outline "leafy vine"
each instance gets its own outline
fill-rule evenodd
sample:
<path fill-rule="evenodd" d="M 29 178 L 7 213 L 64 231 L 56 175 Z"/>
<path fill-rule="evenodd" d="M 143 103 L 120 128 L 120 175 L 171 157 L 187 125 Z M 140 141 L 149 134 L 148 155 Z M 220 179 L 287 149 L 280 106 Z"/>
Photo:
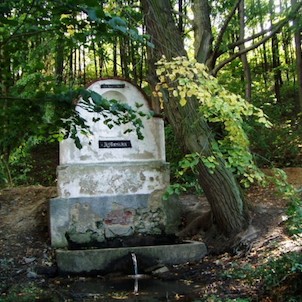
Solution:
<path fill-rule="evenodd" d="M 223 131 L 223 135 L 212 142 L 212 156 L 205 156 L 200 153 L 200 158 L 207 167 L 213 171 L 218 164 L 217 158 L 224 158 L 227 167 L 233 171 L 232 172 L 241 177 L 241 183 L 246 187 L 256 181 L 261 181 L 263 174 L 256 166 L 249 148 L 249 140 L 244 129 L 244 121 L 248 118 L 252 118 L 257 122 L 266 127 L 271 127 L 271 124 L 262 110 L 254 106 L 245 100 L 240 96 L 230 92 L 220 85 L 217 79 L 209 74 L 206 66 L 193 60 L 189 60 L 185 57 L 177 57 L 172 59 L 172 61 L 167 61 L 164 57 L 157 62 L 157 74 L 159 81 L 155 88 L 154 94 L 164 103 L 166 97 L 173 98 L 178 98 L 181 106 L 185 106 L 193 96 L 198 101 L 200 105 L 198 109 L 200 113 L 207 121 L 213 125 L 219 125 Z"/>

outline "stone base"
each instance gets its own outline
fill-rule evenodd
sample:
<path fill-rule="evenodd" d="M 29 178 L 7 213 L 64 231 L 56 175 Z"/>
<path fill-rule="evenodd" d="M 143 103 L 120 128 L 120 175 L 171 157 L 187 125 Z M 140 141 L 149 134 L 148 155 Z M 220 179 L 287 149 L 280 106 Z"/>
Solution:
<path fill-rule="evenodd" d="M 194 261 L 199 261 L 206 255 L 207 251 L 205 244 L 201 242 L 188 241 L 181 244 L 135 247 L 113 248 L 103 249 L 81 250 L 62 250 L 58 249 L 56 252 L 56 258 L 58 267 L 60 272 L 69 274 L 92 273 L 100 273 L 106 269 L 110 263 L 125 256 L 130 253 L 155 259 L 164 264 L 179 264 Z"/>
<path fill-rule="evenodd" d="M 55 198 L 50 201 L 49 211 L 50 217 L 50 228 L 51 242 L 52 246 L 56 248 L 73 246 L 86 247 L 96 247 L 101 243 L 109 239 L 128 236 L 146 235 L 162 235 L 175 233 L 180 225 L 181 207 L 178 199 L 174 198 L 167 200 L 162 200 L 163 190 L 159 190 L 150 194 L 116 195 L 88 197 L 68 198 Z"/>

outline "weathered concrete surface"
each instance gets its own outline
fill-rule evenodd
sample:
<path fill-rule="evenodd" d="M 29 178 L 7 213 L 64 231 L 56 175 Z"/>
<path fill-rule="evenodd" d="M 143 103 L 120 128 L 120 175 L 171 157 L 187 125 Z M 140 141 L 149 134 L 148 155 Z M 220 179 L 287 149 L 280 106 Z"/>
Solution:
<path fill-rule="evenodd" d="M 80 164 L 60 165 L 57 170 L 58 182 L 58 195 L 63 198 L 110 195 L 125 194 L 147 194 L 157 190 L 166 188 L 169 184 L 170 179 L 169 172 L 169 164 L 161 161 L 151 161 L 147 162 L 130 162 L 116 163 L 112 162 L 108 163 L 88 164 Z"/>
<path fill-rule="evenodd" d="M 111 129 L 103 123 L 105 119 L 101 114 L 89 112 L 77 105 L 77 110 L 86 121 L 94 135 L 84 135 L 79 132 L 78 135 L 82 144 L 82 149 L 78 149 L 75 145 L 73 139 L 66 139 L 60 143 L 60 164 L 88 163 L 111 162 L 118 162 L 129 161 L 129 162 L 154 160 L 165 161 L 164 123 L 162 118 L 156 117 L 149 118 L 145 117 L 141 117 L 143 124 L 142 133 L 145 139 L 139 140 L 135 131 L 128 133 L 124 133 L 130 126 L 126 124 L 115 126 Z M 137 103 L 141 106 L 139 110 L 148 114 L 151 109 L 146 98 L 138 88 L 126 81 L 115 79 L 103 79 L 95 82 L 87 88 L 96 92 L 109 100 L 114 99 L 130 106 L 135 109 Z M 99 140 L 128 140 L 131 144 L 131 148 L 99 148 Z M 125 88 L 110 88 L 109 85 L 125 85 Z M 103 84 L 108 85 L 108 88 L 100 88 Z M 99 122 L 94 120 L 99 118 Z M 109 116 L 114 119 L 114 116 Z"/>
<path fill-rule="evenodd" d="M 51 243 L 53 247 L 67 247 L 70 242 L 78 245 L 89 246 L 103 242 L 107 239 L 115 237 L 120 237 L 143 234 L 158 235 L 175 233 L 181 223 L 180 218 L 181 206 L 177 198 L 171 198 L 167 200 L 162 199 L 163 190 L 158 190 L 151 194 L 113 195 L 96 196 L 92 197 L 62 198 L 55 198 L 50 201 L 49 214 L 50 212 L 50 223 Z"/>
<path fill-rule="evenodd" d="M 182 244 L 161 245 L 155 246 L 132 247 L 100 249 L 84 250 L 62 250 L 58 249 L 56 252 L 56 258 L 59 269 L 61 273 L 75 273 L 73 274 L 81 273 L 102 272 L 110 263 L 131 253 L 157 259 L 164 264 L 180 264 L 189 261 L 199 261 L 206 255 L 207 251 L 205 244 L 201 242 L 188 241 Z"/>

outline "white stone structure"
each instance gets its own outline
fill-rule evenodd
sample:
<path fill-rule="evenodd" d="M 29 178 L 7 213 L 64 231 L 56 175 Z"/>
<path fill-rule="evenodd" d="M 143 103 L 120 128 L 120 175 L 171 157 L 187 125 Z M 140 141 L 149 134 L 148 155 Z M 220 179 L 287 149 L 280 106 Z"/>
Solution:
<path fill-rule="evenodd" d="M 60 164 L 57 170 L 58 180 L 58 198 L 50 200 L 50 225 L 52 245 L 56 247 L 63 247 L 73 244 L 78 245 L 97 246 L 112 237 L 135 236 L 143 234 L 165 234 L 173 231 L 178 222 L 178 215 L 175 211 L 175 206 L 170 207 L 168 202 L 162 202 L 162 194 L 169 182 L 169 167 L 165 160 L 164 127 L 162 118 L 158 117 L 146 118 L 142 117 L 144 127 L 142 131 L 144 139 L 139 141 L 135 131 L 125 134 L 130 125 L 115 126 L 110 130 L 102 121 L 94 122 L 93 118 L 100 118 L 98 114 L 85 111 L 78 107 L 81 116 L 86 119 L 94 135 L 87 136 L 79 134 L 83 149 L 77 149 L 72 139 L 68 139 L 60 143 Z M 142 91 L 127 81 L 116 79 L 105 79 L 94 82 L 87 88 L 98 93 L 108 100 L 114 99 L 127 104 L 134 108 L 136 103 L 142 105 L 139 110 L 145 112 L 150 112 L 149 103 Z"/>
<path fill-rule="evenodd" d="M 60 144 L 60 165 L 58 169 L 58 185 L 59 195 L 65 198 L 85 196 L 98 196 L 102 194 L 119 194 L 138 193 L 145 194 L 165 187 L 168 181 L 163 179 L 164 175 L 157 168 L 165 163 L 164 127 L 162 118 L 156 117 L 150 119 L 144 118 L 143 140 L 139 140 L 135 131 L 124 134 L 130 125 L 115 126 L 111 130 L 101 120 L 93 123 L 93 118 L 100 118 L 98 114 L 85 111 L 81 108 L 77 108 L 82 117 L 86 119 L 93 133 L 91 136 L 79 135 L 83 148 L 78 150 L 72 139 L 67 139 Z M 138 88 L 126 81 L 114 79 L 99 80 L 87 88 L 98 93 L 108 100 L 115 99 L 127 104 L 134 108 L 136 103 L 142 105 L 139 110 L 148 113 L 151 109 L 146 98 Z M 117 147 L 124 144 L 123 148 Z"/>

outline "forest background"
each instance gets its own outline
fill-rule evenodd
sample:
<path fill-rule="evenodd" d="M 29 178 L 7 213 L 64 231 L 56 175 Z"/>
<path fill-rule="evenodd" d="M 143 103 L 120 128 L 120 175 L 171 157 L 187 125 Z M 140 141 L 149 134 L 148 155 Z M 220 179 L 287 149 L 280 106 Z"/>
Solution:
<path fill-rule="evenodd" d="M 119 76 L 128 78 L 151 94 L 147 81 L 148 70 L 147 53 L 153 47 L 151 38 L 145 32 L 144 18 L 139 1 L 78 1 L 69 2 L 51 1 L 2 1 L 0 13 L 0 75 L 1 91 L 0 100 L 1 130 L 0 144 L 1 152 L 0 181 L 1 186 L 35 183 L 47 185 L 54 181 L 54 171 L 46 168 L 34 168 L 42 162 L 35 156 L 40 147 L 41 153 L 49 150 L 43 161 L 44 166 L 52 160 L 57 145 L 50 142 L 60 139 L 59 128 L 64 128 L 74 132 L 72 124 L 63 125 L 61 118 L 71 117 L 74 113 L 73 99 L 79 94 L 79 89 L 84 87 L 90 82 L 100 77 Z M 252 121 L 245 122 L 245 129 L 249 137 L 254 158 L 260 167 L 276 167 L 297 166 L 301 165 L 301 68 L 301 16 L 291 10 L 296 1 L 276 1 L 251 0 L 247 1 L 211 1 L 211 10 L 210 14 L 213 37 L 213 49 L 216 53 L 216 64 L 211 67 L 220 83 L 230 91 L 244 97 L 267 114 L 273 126 L 267 129 L 255 126 Z M 189 57 L 194 57 L 194 25 L 192 11 L 192 1 L 172 1 L 174 20 L 182 36 Z M 179 178 L 179 174 L 175 173 L 183 156 L 182 150 L 174 138 L 172 129 L 167 124 L 167 156 L 172 165 L 172 174 Z M 184 179 L 183 184 L 195 185 L 189 179 Z M 72 121 L 81 125 L 82 121 L 75 118 Z"/>
<path fill-rule="evenodd" d="M 176 35 L 160 40 L 153 34 L 149 34 L 151 13 L 166 5 L 172 9 L 161 11 L 167 15 L 183 45 L 189 63 L 183 63 L 191 66 L 194 58 L 207 66 L 208 73 L 216 77 L 218 86 L 226 89 L 231 96 L 238 95 L 263 111 L 263 118 L 271 123 L 270 128 L 259 125 L 249 116 L 239 123 L 249 139 L 248 147 L 258 168 L 300 167 L 302 162 L 301 152 L 302 144 L 302 68 L 301 57 L 302 2 L 294 0 L 252 0 L 198 1 L 188 0 L 170 1 L 166 0 L 118 1 L 74 0 L 61 1 L 31 0 L 5 0 L 0 2 L 0 123 L 1 127 L 0 144 L 0 187 L 36 184 L 48 186 L 55 184 L 55 173 L 58 160 L 58 141 L 70 135 L 80 147 L 76 131 L 89 131 L 75 109 L 75 100 L 80 94 L 86 102 L 87 108 L 103 114 L 109 111 L 116 117 L 112 124 L 128 123 L 134 127 L 140 124 L 138 111 L 114 103 L 110 103 L 90 94 L 84 88 L 95 79 L 115 76 L 127 78 L 140 87 L 151 97 L 154 83 L 155 66 L 150 63 L 150 57 L 162 46 L 162 54 L 175 45 Z M 161 112 L 165 119 L 167 159 L 171 164 L 172 193 L 190 192 L 201 193 L 202 189 L 195 172 L 199 160 L 176 139 L 175 130 L 169 122 L 168 113 L 160 108 L 157 98 L 153 98 L 154 109 Z M 301 205 L 295 194 L 291 196 L 295 206 L 291 208 L 295 233 L 301 233 Z M 217 141 L 226 137 L 222 123 L 212 122 L 208 123 L 210 131 Z M 243 186 L 257 181 L 243 170 L 241 174 L 234 173 L 237 181 Z M 170 28 L 161 25 L 159 18 L 157 24 L 165 33 L 170 33 Z M 294 265 L 301 274 L 301 261 L 294 259 Z M 283 186 L 284 193 L 294 193 L 290 187 Z M 231 166 L 236 171 L 240 166 L 236 160 Z M 206 83 L 214 82 L 213 78 L 205 77 Z M 234 148 L 231 143 L 226 152 L 231 153 Z M 180 108 L 186 108 L 186 103 L 180 100 Z M 210 22 L 211 28 L 205 27 L 207 17 Z M 184 54 L 180 46 L 178 53 Z M 207 165 L 216 163 L 208 160 Z M 92 97 L 92 103 L 87 101 Z"/>
<path fill-rule="evenodd" d="M 21 1 L 3 1 L 1 11 L 0 72 L 1 92 L 1 165 L 0 182 L 4 185 L 35 183 L 47 184 L 54 181 L 54 174 L 40 165 L 48 162 L 42 149 L 36 153 L 43 157 L 35 166 L 34 150 L 54 142 L 69 136 L 81 147 L 77 135 L 78 131 L 90 132 L 75 108 L 75 100 L 80 94 L 83 98 L 85 107 L 107 117 L 108 112 L 113 113 L 114 119 L 105 119 L 109 127 L 130 122 L 140 136 L 140 112 L 116 102 L 109 102 L 82 88 L 98 77 L 119 76 L 130 79 L 150 95 L 156 84 L 156 71 L 160 81 L 155 96 L 163 99 L 163 112 L 157 97 L 153 99 L 153 110 L 164 115 L 167 121 L 167 156 L 172 168 L 172 180 L 178 182 L 170 188 L 170 193 L 179 193 L 188 189 L 203 190 L 210 204 L 217 224 L 224 233 L 234 234 L 246 227 L 248 221 L 244 204 L 237 183 L 247 186 L 261 179 L 261 172 L 254 167 L 254 162 L 261 167 L 282 167 L 298 165 L 301 157 L 301 130 L 300 125 L 302 97 L 300 14 L 301 3 L 294 1 L 227 1 L 223 2 L 150 0 L 128 2 L 108 1 L 104 2 L 79 0 L 75 2 Z M 173 58 L 175 64 L 164 62 L 154 64 L 162 55 L 166 55 L 168 61 Z M 169 102 L 161 96 L 168 92 Z M 57 157 L 56 152 L 46 152 Z M 36 172 L 42 174 L 37 180 Z"/>

